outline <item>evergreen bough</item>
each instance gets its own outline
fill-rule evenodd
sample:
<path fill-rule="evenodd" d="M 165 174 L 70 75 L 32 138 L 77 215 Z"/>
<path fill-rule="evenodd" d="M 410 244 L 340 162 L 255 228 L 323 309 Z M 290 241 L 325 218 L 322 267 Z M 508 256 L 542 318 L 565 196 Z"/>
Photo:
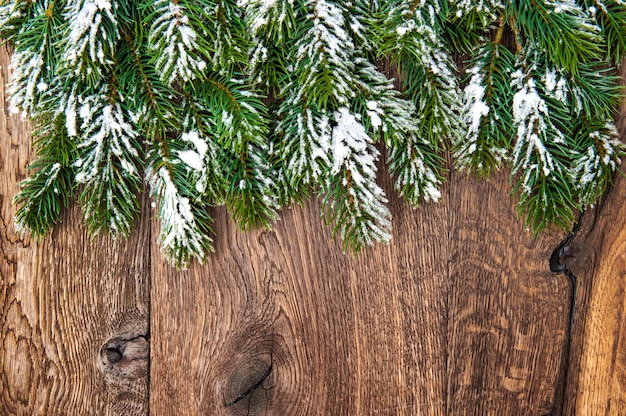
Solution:
<path fill-rule="evenodd" d="M 169 262 L 184 268 L 194 257 L 202 261 L 212 248 L 210 206 L 225 205 L 240 228 L 272 225 L 281 208 L 319 193 L 323 201 L 325 219 L 348 250 L 357 251 L 364 245 L 391 239 L 391 217 L 382 188 L 375 181 L 382 148 L 398 192 L 412 205 L 439 199 L 446 150 L 451 150 L 455 167 L 485 177 L 506 165 L 512 169 L 511 180 L 520 200 L 518 208 L 533 233 L 554 225 L 566 230 L 572 227 L 577 213 L 597 201 L 606 189 L 625 151 L 612 122 L 622 95 L 616 70 L 626 50 L 626 3 L 622 0 L 480 0 L 343 1 L 335 0 L 67 0 L 0 0 L 0 37 L 13 46 L 10 109 L 32 120 L 36 158 L 31 165 L 32 172 L 15 198 L 17 226 L 40 238 L 59 221 L 61 209 L 77 196 L 90 231 L 127 236 L 139 212 L 138 194 L 146 181 L 161 223 L 160 245 Z M 376 65 L 384 59 L 398 68 L 400 89 Z"/>

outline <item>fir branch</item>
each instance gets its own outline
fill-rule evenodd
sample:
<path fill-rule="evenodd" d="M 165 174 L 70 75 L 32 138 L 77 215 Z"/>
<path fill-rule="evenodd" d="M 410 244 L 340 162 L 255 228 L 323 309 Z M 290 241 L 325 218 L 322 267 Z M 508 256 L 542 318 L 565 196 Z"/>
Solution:
<path fill-rule="evenodd" d="M 134 223 L 134 218 L 139 211 L 139 201 L 136 196 L 140 189 L 141 180 L 140 173 L 140 145 L 138 141 L 139 134 L 132 124 L 130 115 L 120 102 L 116 102 L 115 92 L 112 86 L 105 84 L 91 95 L 75 98 L 79 105 L 78 114 L 82 121 L 80 128 L 78 149 L 81 157 L 74 163 L 77 169 L 76 182 L 84 186 L 79 200 L 84 210 L 84 215 L 92 234 L 106 229 L 114 234 L 128 235 Z"/>
<path fill-rule="evenodd" d="M 578 76 L 567 76 L 562 82 L 563 86 L 570 94 L 570 106 L 576 116 L 582 116 L 587 119 L 602 119 L 607 120 L 612 119 L 617 112 L 620 100 L 624 96 L 620 84 L 620 77 L 614 74 L 614 70 L 603 68 L 591 65 L 581 65 Z"/>
<path fill-rule="evenodd" d="M 251 142 L 246 152 L 235 154 L 230 153 L 230 158 L 227 163 L 230 167 L 227 177 L 229 184 L 226 194 L 226 204 L 231 215 L 241 229 L 246 230 L 261 226 L 268 228 L 278 219 L 277 209 L 279 209 L 277 197 L 274 191 L 274 184 L 270 175 L 270 164 L 267 159 L 268 153 L 264 143 L 260 146 Z"/>
<path fill-rule="evenodd" d="M 267 2 L 256 0 L 239 0 L 238 5 L 245 8 L 244 16 L 248 30 L 252 38 L 251 47 L 249 52 L 250 60 L 249 66 L 251 79 L 255 84 L 268 91 L 279 91 L 283 81 L 288 76 L 287 63 L 287 57 L 296 24 L 296 12 L 293 0 L 279 0 L 271 2 Z"/>
<path fill-rule="evenodd" d="M 197 2 L 192 2 L 164 0 L 156 0 L 154 4 L 154 9 L 148 18 L 152 22 L 148 42 L 148 46 L 153 52 L 152 62 L 162 81 L 171 84 L 178 80 L 186 82 L 201 76 L 206 67 L 206 62 L 201 50 L 206 50 L 208 46 L 201 41 L 206 38 L 207 28 L 199 18 L 202 14 L 202 9 Z"/>
<path fill-rule="evenodd" d="M 283 135 L 286 174 L 291 178 L 290 184 L 296 189 L 322 183 L 326 208 L 325 217 L 327 223 L 333 223 L 333 233 L 340 235 L 345 247 L 357 251 L 364 245 L 377 241 L 387 241 L 390 237 L 389 211 L 386 207 L 384 194 L 375 181 L 376 168 L 374 163 L 378 156 L 371 136 L 384 124 L 377 110 L 378 102 L 372 100 L 374 94 L 383 94 L 390 84 L 358 55 L 354 42 L 346 28 L 346 9 L 342 3 L 323 0 L 306 2 L 307 12 L 303 17 L 292 53 L 294 68 L 290 81 L 283 91 L 285 99 L 278 113 L 281 118 L 277 131 Z"/>
<path fill-rule="evenodd" d="M 445 26 L 460 26 L 466 29 L 472 30 L 476 30 L 483 32 L 491 28 L 495 22 L 499 20 L 504 11 L 504 4 L 499 0 L 459 0 L 450 3 L 450 21 L 452 24 Z"/>
<path fill-rule="evenodd" d="M 102 77 L 106 74 L 113 63 L 112 59 L 120 36 L 116 15 L 117 2 L 108 0 L 73 0 L 68 2 L 66 16 L 68 23 L 68 34 L 64 44 L 65 51 L 62 57 L 63 65 L 76 77 L 87 80 L 91 85 L 96 85 Z"/>
<path fill-rule="evenodd" d="M 296 33 L 297 42 L 294 46 L 292 56 L 294 71 L 290 82 L 285 88 L 284 92 L 288 100 L 295 102 L 305 98 L 307 105 L 315 105 L 321 108 L 336 108 L 347 103 L 348 99 L 353 96 L 353 64 L 350 59 L 354 49 L 354 45 L 345 29 L 343 15 L 345 11 L 339 3 L 323 0 L 310 0 L 306 3 L 308 12 L 299 25 L 300 31 Z"/>
<path fill-rule="evenodd" d="M 605 40 L 607 48 L 606 52 L 609 60 L 615 64 L 619 64 L 626 53 L 626 4 L 620 0 L 583 0 L 582 3 L 596 23 L 602 30 L 602 35 Z"/>
<path fill-rule="evenodd" d="M 197 87 L 196 100 L 205 108 L 214 128 L 212 133 L 216 144 L 221 145 L 220 161 L 223 165 L 223 175 L 225 187 L 224 200 L 237 224 L 244 229 L 261 225 L 267 227 L 277 219 L 276 204 L 270 196 L 271 182 L 268 177 L 269 163 L 266 159 L 267 131 L 268 120 L 267 109 L 256 92 L 244 82 L 233 78 L 229 80 L 214 76 L 207 79 L 201 87 Z"/>
<path fill-rule="evenodd" d="M 445 37 L 450 45 L 456 50 L 465 53 L 471 53 L 475 50 L 475 45 L 483 43 L 485 34 L 495 26 L 503 27 L 504 18 L 504 4 L 499 0 L 461 0 L 459 1 L 451 2 L 449 14 L 450 18 L 443 27 Z"/>
<path fill-rule="evenodd" d="M 421 136 L 433 146 L 439 150 L 445 148 L 449 142 L 455 143 L 466 128 L 462 108 L 462 95 L 456 76 L 451 71 L 452 62 L 442 55 L 442 67 L 432 73 L 433 68 L 428 69 L 408 59 L 401 64 L 406 77 L 404 84 L 406 94 L 415 101 L 417 107 L 416 114 Z"/>
<path fill-rule="evenodd" d="M 141 49 L 137 48 L 131 28 L 125 28 L 122 55 L 128 78 L 120 79 L 120 88 L 130 92 L 125 96 L 130 97 L 138 110 L 134 117 L 141 130 L 150 137 L 146 171 L 146 179 L 149 183 L 151 196 L 156 202 L 161 223 L 159 242 L 166 259 L 179 268 L 185 268 L 194 257 L 203 262 L 206 257 L 206 252 L 213 250 L 210 226 L 212 219 L 208 212 L 209 203 L 194 197 L 195 186 L 189 182 L 189 166 L 177 157 L 186 150 L 184 141 L 172 140 L 166 135 L 170 131 L 176 131 L 184 119 L 173 97 L 180 97 L 181 94 L 162 81 L 149 64 L 150 57 L 143 54 Z"/>
<path fill-rule="evenodd" d="M 300 204 L 309 198 L 311 189 L 307 186 L 294 180 L 294 178 L 289 176 L 287 165 L 287 161 L 284 152 L 283 135 L 278 129 L 276 117 L 271 121 L 266 149 L 266 158 L 269 165 L 269 177 L 272 183 L 272 192 L 279 207 L 283 207 L 288 206 L 294 203 Z"/>
<path fill-rule="evenodd" d="M 277 113 L 280 119 L 277 129 L 282 138 L 283 145 L 281 150 L 285 163 L 286 172 L 290 178 L 290 184 L 296 189 L 318 182 L 330 164 L 330 151 L 331 115 L 341 105 L 347 104 L 354 94 L 355 81 L 353 57 L 354 45 L 345 30 L 343 16 L 344 10 L 334 3 L 323 0 L 315 1 L 306 2 L 306 13 L 301 14 L 300 31 L 296 35 L 297 41 L 292 49 L 293 70 L 289 80 L 281 94 L 284 98 Z"/>
<path fill-rule="evenodd" d="M 328 155 L 331 129 L 330 120 L 325 111 L 314 105 L 307 106 L 292 97 L 284 101 L 279 112 L 281 120 L 276 130 L 281 137 L 280 153 L 285 163 L 285 170 L 292 188 L 301 189 L 306 186 L 317 182 L 330 163 Z"/>
<path fill-rule="evenodd" d="M 161 221 L 161 227 L 159 237 L 160 246 L 167 260 L 178 268 L 186 268 L 193 258 L 197 258 L 200 262 L 204 262 L 207 252 L 213 250 L 213 241 L 210 236 L 212 219 L 208 213 L 209 205 L 200 201 L 193 202 L 185 189 L 190 189 L 185 179 L 187 175 L 184 165 L 174 163 L 167 157 L 165 151 L 154 147 L 148 155 L 147 180 L 150 185 L 152 199 L 158 202 L 158 210 Z M 174 147 L 176 143 L 167 143 Z"/>
<path fill-rule="evenodd" d="M 213 114 L 218 142 L 225 147 L 230 148 L 236 153 L 246 152 L 249 143 L 260 145 L 266 141 L 267 127 L 267 108 L 256 91 L 244 81 L 236 78 L 226 79 L 220 76 L 213 76 L 206 79 L 200 89 L 197 98 Z"/>
<path fill-rule="evenodd" d="M 580 149 L 572 160 L 572 172 L 580 204 L 583 209 L 595 203 L 601 197 L 612 182 L 613 174 L 620 164 L 622 158 L 626 153 L 626 146 L 619 139 L 619 135 L 614 125 L 609 122 L 579 120 L 579 127 L 575 138 L 576 148 Z"/>
<path fill-rule="evenodd" d="M 388 144 L 388 161 L 390 173 L 396 177 L 395 187 L 404 198 L 415 208 L 422 200 L 426 202 L 438 202 L 442 196 L 440 189 L 443 178 L 442 173 L 443 158 L 434 150 L 430 144 L 411 134 L 399 137 Z"/>
<path fill-rule="evenodd" d="M 46 1 L 42 4 L 33 5 L 32 11 L 33 15 L 15 36 L 15 50 L 11 58 L 11 67 L 12 73 L 8 91 L 10 96 L 9 107 L 12 113 L 22 112 L 23 117 L 29 116 L 38 117 L 38 113 L 48 111 L 40 107 L 41 96 L 45 94 L 55 81 L 59 50 L 58 46 L 60 29 L 64 24 L 64 19 L 54 7 L 54 3 Z"/>
<path fill-rule="evenodd" d="M 163 136 L 168 131 L 176 131 L 183 121 L 177 104 L 180 100 L 180 93 L 170 85 L 163 82 L 150 63 L 150 56 L 145 54 L 143 50 L 138 47 L 134 39 L 140 33 L 133 32 L 131 27 L 123 27 L 123 40 L 118 47 L 117 53 L 118 83 L 118 89 L 122 95 L 132 102 L 134 120 L 140 130 L 149 138 L 157 138 Z M 138 41 L 142 41 L 140 36 Z"/>
<path fill-rule="evenodd" d="M 0 39 L 4 39 L 12 43 L 25 22 L 32 18 L 32 13 L 41 13 L 41 7 L 35 7 L 39 5 L 33 1 L 23 0 L 0 0 Z"/>
<path fill-rule="evenodd" d="M 37 238 L 44 236 L 59 222 L 62 208 L 68 205 L 73 193 L 73 184 L 74 172 L 71 164 L 76 157 L 76 145 L 65 133 L 63 116 L 59 115 L 55 119 L 49 120 L 39 119 L 39 124 L 44 128 L 34 131 L 33 135 L 36 139 L 34 145 L 36 149 L 37 158 L 29 166 L 29 170 L 34 170 L 34 173 L 20 184 L 20 192 L 12 199 L 17 208 L 15 219 L 16 228 L 21 231 L 27 230 Z"/>
<path fill-rule="evenodd" d="M 357 253 L 364 245 L 376 242 L 388 242 L 391 238 L 391 215 L 386 205 L 387 200 L 382 189 L 375 182 L 377 168 L 375 163 L 379 155 L 364 127 L 348 109 L 342 107 L 334 115 L 337 124 L 332 131 L 333 163 L 331 167 L 329 180 L 324 187 L 324 195 L 325 219 L 328 224 L 333 224 L 333 235 L 339 233 L 344 248 Z"/>
<path fill-rule="evenodd" d="M 579 64 L 600 60 L 603 44 L 599 28 L 574 0 L 563 0 L 559 1 L 547 0 L 521 0 L 507 3 L 507 14 L 514 17 L 514 28 L 520 32 L 529 43 L 545 51 L 547 57 L 552 64 L 572 75 L 577 75 Z"/>
<path fill-rule="evenodd" d="M 511 111 L 513 103 L 513 93 L 510 87 L 510 77 L 514 70 L 515 58 L 509 50 L 496 40 L 486 44 L 476 50 L 469 70 L 470 80 L 464 90 L 465 100 L 463 111 L 465 122 L 468 127 L 464 135 L 453 143 L 453 155 L 459 168 L 468 170 L 475 173 L 480 177 L 488 177 L 492 171 L 498 170 L 507 159 L 511 143 L 510 133 L 514 131 Z"/>
<path fill-rule="evenodd" d="M 393 87 L 393 82 L 376 70 L 372 64 L 364 59 L 357 59 L 355 63 L 360 75 L 360 87 L 363 93 L 358 95 L 353 101 L 355 110 L 357 110 L 369 135 L 374 136 L 381 132 L 389 154 L 390 174 L 396 176 L 395 187 L 408 201 L 413 206 L 417 206 L 422 199 L 427 202 L 438 201 L 441 195 L 439 189 L 442 180 L 443 160 L 438 153 L 438 149 L 425 139 L 417 139 L 426 135 L 419 131 L 415 105 L 410 101 L 401 99 L 399 94 Z"/>
<path fill-rule="evenodd" d="M 377 38 L 379 54 L 392 58 L 404 76 L 403 84 L 406 95 L 416 103 L 419 120 L 420 131 L 427 135 L 426 139 L 433 145 L 443 147 L 447 139 L 453 142 L 464 128 L 462 114 L 462 97 L 456 73 L 456 68 L 449 54 L 443 48 L 445 42 L 441 33 L 441 20 L 446 4 L 433 0 L 413 3 L 398 1 L 388 2 L 384 18 L 379 27 Z"/>
<path fill-rule="evenodd" d="M 214 118 L 209 110 L 204 107 L 188 92 L 182 104 L 182 111 L 186 115 L 182 125 L 184 132 L 179 139 L 184 143 L 190 145 L 185 147 L 182 158 L 178 155 L 181 160 L 188 159 L 185 163 L 191 175 L 189 181 L 197 192 L 196 199 L 204 199 L 216 204 L 225 203 L 225 194 L 228 184 L 224 167 L 224 151 L 217 141 L 214 135 L 215 127 Z"/>
<path fill-rule="evenodd" d="M 244 18 L 237 4 L 237 0 L 218 0 L 216 1 L 204 1 L 204 7 L 203 14 L 206 19 L 206 27 L 211 29 L 206 32 L 209 37 L 209 44 L 212 45 L 211 51 L 212 57 L 213 71 L 219 73 L 224 76 L 233 76 L 235 72 L 241 71 L 248 67 L 248 52 L 250 48 L 250 38 L 246 27 Z"/>
<path fill-rule="evenodd" d="M 512 85 L 518 89 L 513 99 L 513 120 L 516 131 L 515 146 L 513 152 L 513 163 L 512 178 L 519 172 L 520 176 L 513 190 L 521 195 L 518 210 L 526 215 L 525 222 L 535 234 L 553 224 L 566 230 L 571 228 L 575 219 L 574 211 L 579 208 L 573 194 L 573 179 L 567 164 L 573 153 L 571 149 L 572 133 L 569 126 L 570 114 L 566 104 L 566 97 L 562 96 L 555 97 L 549 93 L 541 75 L 551 71 L 542 52 L 527 49 L 523 59 L 518 62 L 518 69 L 513 75 Z"/>
<path fill-rule="evenodd" d="M 374 42 L 375 36 L 375 32 L 374 27 L 377 20 L 376 16 L 381 8 L 379 1 L 363 0 L 356 0 L 347 3 L 346 8 L 345 19 L 347 23 L 347 29 L 357 48 L 366 52 L 369 58 L 375 59 L 376 46 Z"/>
<path fill-rule="evenodd" d="M 59 222 L 61 209 L 68 205 L 72 187 L 71 183 L 73 174 L 69 168 L 63 168 L 57 161 L 44 159 L 37 159 L 28 166 L 37 171 L 20 184 L 21 189 L 12 202 L 18 206 L 15 218 L 16 227 L 18 231 L 28 230 L 35 238 L 43 237 Z"/>

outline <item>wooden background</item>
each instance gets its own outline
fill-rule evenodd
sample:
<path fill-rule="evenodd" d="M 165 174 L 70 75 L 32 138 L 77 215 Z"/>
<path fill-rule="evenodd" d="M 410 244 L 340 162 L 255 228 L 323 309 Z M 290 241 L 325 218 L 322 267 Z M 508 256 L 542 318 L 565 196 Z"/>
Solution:
<path fill-rule="evenodd" d="M 579 281 L 570 335 L 570 300 L 573 285 L 564 273 L 551 273 L 547 260 L 564 237 L 559 231 L 533 239 L 516 216 L 506 171 L 482 182 L 458 173 L 448 173 L 441 203 L 410 210 L 395 196 L 384 168 L 381 177 L 395 219 L 392 245 L 377 245 L 354 257 L 345 254 L 321 224 L 319 201 L 285 211 L 273 230 L 256 230 L 247 234 L 237 231 L 223 209 L 215 210 L 216 250 L 207 263 L 179 273 L 165 263 L 157 245 L 158 224 L 146 201 L 136 231 L 126 240 L 87 236 L 78 207 L 68 210 L 51 236 L 38 243 L 15 233 L 11 200 L 31 158 L 28 126 L 7 111 L 5 84 L 8 79 L 8 53 L 1 49 L 0 60 L 0 415 L 578 415 L 626 415 L 626 203 L 626 181 L 620 176 L 604 201 L 586 214 L 581 231 L 573 242 L 567 264 Z"/>

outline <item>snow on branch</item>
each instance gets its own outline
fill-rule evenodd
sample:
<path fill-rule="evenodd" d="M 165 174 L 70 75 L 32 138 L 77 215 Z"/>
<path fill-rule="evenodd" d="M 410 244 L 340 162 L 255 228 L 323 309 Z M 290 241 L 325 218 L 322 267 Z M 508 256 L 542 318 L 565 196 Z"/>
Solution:
<path fill-rule="evenodd" d="M 88 77 L 96 75 L 102 76 L 103 70 L 113 64 L 112 58 L 117 42 L 120 37 L 117 20 L 115 14 L 116 3 L 108 0 L 73 0 L 68 3 L 66 16 L 69 27 L 69 33 L 66 40 L 65 49 L 62 59 L 75 76 Z"/>
<path fill-rule="evenodd" d="M 193 79 L 206 68 L 206 63 L 198 49 L 197 39 L 198 35 L 190 23 L 188 12 L 180 2 L 168 0 L 159 0 L 154 3 L 155 9 L 153 13 L 156 17 L 150 29 L 150 34 L 148 40 L 149 46 L 155 53 L 154 65 L 157 72 L 160 76 L 161 80 L 170 84 L 177 80 L 188 81 Z"/>

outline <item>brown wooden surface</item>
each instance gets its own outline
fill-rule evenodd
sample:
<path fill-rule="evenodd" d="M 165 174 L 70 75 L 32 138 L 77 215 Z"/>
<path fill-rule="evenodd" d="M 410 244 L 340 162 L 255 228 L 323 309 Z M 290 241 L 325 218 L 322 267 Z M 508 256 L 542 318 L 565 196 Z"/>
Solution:
<path fill-rule="evenodd" d="M 596 414 L 617 416 L 626 414 L 626 202 L 626 179 L 622 176 L 617 176 L 615 187 L 598 206 L 588 213 L 579 236 L 575 240 L 568 263 L 578 281 L 578 288 L 574 330 L 574 338 L 578 341 L 573 344 L 568 373 L 575 375 L 566 383 L 566 395 L 572 399 L 565 403 L 565 414 Z M 624 140 L 626 133 L 626 101 L 623 101 L 617 124 Z M 626 59 L 622 66 L 622 79 L 626 84 Z"/>
<path fill-rule="evenodd" d="M 546 415 L 550 414 L 615 415 L 625 414 L 626 350 L 624 327 L 626 208 L 626 181 L 620 179 L 603 204 L 587 217 L 567 263 L 579 280 L 572 339 L 569 344 L 570 283 L 565 275 L 549 272 L 548 257 L 564 236 L 559 232 L 533 239 L 517 218 L 505 171 L 485 183 L 461 174 L 450 174 L 440 203 L 411 210 L 391 192 L 386 172 L 380 172 L 394 216 L 393 243 L 369 248 L 356 257 L 345 254 L 321 224 L 318 201 L 285 211 L 273 230 L 237 231 L 222 209 L 215 210 L 216 251 L 204 266 L 194 264 L 188 271 L 177 272 L 165 263 L 157 245 L 158 223 L 147 209 L 130 239 L 114 241 L 104 236 L 89 240 L 77 209 L 70 210 L 52 236 L 38 244 L 15 235 L 11 202 L 30 158 L 27 126 L 7 114 L 3 86 L 7 78 L 7 53 L 0 51 L 0 63 L 0 241 L 0 415 L 140 415 Z M 148 381 L 147 340 L 151 343 Z"/>
<path fill-rule="evenodd" d="M 0 56 L 0 231 L 0 415 L 145 415 L 148 408 L 148 346 L 146 338 L 149 324 L 150 225 L 147 214 L 129 239 L 124 241 L 113 241 L 108 237 L 89 238 L 81 219 L 79 209 L 73 209 L 63 215 L 63 222 L 49 237 L 38 244 L 15 234 L 11 201 L 20 181 L 25 178 L 25 166 L 30 161 L 28 127 L 16 117 L 9 116 L 4 88 L 8 75 L 8 55 L 2 46 Z"/>

